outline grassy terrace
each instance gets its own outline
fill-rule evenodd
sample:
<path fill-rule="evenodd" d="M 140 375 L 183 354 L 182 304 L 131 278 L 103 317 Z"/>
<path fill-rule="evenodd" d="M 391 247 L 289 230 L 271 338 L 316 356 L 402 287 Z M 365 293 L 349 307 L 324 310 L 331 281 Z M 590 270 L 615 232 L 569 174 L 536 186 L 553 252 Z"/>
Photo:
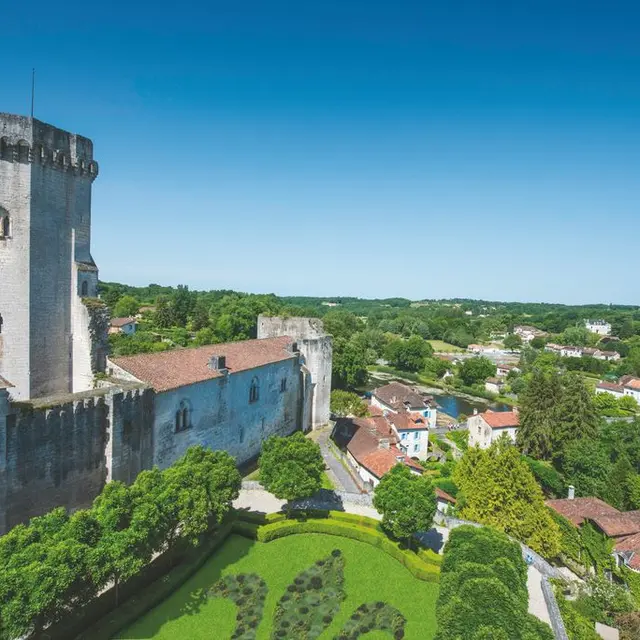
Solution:
<path fill-rule="evenodd" d="M 271 639 L 273 615 L 278 602 L 296 576 L 318 561 L 329 556 L 334 549 L 340 549 L 344 558 L 344 591 L 346 596 L 332 621 L 318 638 L 324 640 L 336 638 L 344 625 L 360 605 L 377 601 L 395 607 L 406 619 L 405 640 L 428 640 L 435 635 L 435 603 L 438 593 L 438 584 L 414 578 L 402 564 L 379 549 L 368 544 L 333 535 L 311 533 L 284 537 L 267 543 L 257 542 L 235 535 L 230 536 L 194 576 L 188 580 L 166 600 L 116 637 L 129 639 L 152 638 L 172 640 L 177 638 L 225 640 L 232 637 L 236 624 L 237 606 L 227 599 L 207 596 L 207 591 L 221 578 L 232 575 L 253 573 L 261 577 L 268 586 L 263 615 L 254 638 L 265 640 Z M 393 637 L 388 631 L 372 631 L 363 636 L 368 640 L 388 640 Z"/>

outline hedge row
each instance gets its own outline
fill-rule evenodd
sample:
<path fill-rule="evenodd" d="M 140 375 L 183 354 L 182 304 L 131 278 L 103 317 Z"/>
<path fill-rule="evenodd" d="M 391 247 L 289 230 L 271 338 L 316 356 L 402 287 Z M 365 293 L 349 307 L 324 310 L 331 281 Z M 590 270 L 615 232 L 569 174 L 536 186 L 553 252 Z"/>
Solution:
<path fill-rule="evenodd" d="M 415 553 L 403 549 L 384 534 L 371 527 L 342 522 L 332 518 L 326 519 L 286 520 L 260 526 L 255 531 L 255 539 L 261 542 L 267 542 L 291 535 L 317 533 L 340 536 L 369 544 L 383 551 L 404 565 L 414 577 L 425 581 L 438 582 L 440 570 L 438 563 L 431 562 L 431 556 L 426 552 Z M 247 528 L 235 530 L 242 535 Z"/>

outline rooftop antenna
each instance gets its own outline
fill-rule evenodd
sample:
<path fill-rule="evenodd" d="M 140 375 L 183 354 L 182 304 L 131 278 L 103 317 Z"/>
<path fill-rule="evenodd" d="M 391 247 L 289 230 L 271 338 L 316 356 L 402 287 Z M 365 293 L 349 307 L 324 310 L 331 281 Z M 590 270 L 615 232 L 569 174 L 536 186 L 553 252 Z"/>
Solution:
<path fill-rule="evenodd" d="M 32 68 L 32 75 L 31 96 L 31 119 L 35 118 L 34 117 L 34 110 L 35 88 L 35 68 Z"/>

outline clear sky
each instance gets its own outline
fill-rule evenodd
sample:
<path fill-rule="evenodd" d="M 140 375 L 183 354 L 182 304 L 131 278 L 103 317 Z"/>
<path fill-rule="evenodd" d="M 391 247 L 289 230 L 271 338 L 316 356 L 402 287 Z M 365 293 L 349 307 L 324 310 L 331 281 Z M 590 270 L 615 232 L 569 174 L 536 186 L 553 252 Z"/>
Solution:
<path fill-rule="evenodd" d="M 37 69 L 36 118 L 93 138 L 101 172 L 94 186 L 93 253 L 104 279 L 142 285 L 150 282 L 284 294 L 478 298 L 506 300 L 640 303 L 640 8 L 636 2 L 547 0 L 479 2 L 334 0 L 313 3 L 247 0 L 63 2 L 3 3 L 0 111 L 28 114 L 31 66 Z"/>

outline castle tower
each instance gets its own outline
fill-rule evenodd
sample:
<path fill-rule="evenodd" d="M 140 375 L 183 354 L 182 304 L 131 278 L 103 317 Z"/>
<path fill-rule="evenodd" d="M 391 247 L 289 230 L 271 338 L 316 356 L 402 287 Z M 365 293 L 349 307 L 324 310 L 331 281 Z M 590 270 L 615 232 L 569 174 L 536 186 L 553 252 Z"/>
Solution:
<path fill-rule="evenodd" d="M 310 420 L 312 428 L 320 427 L 328 423 L 330 418 L 330 403 L 333 341 L 331 336 L 325 333 L 322 320 L 315 318 L 291 317 L 287 318 L 279 317 L 271 317 L 260 315 L 258 319 L 257 335 L 258 339 L 282 336 L 288 336 L 297 341 L 297 345 L 304 358 L 304 364 L 310 375 L 313 388 L 311 394 L 311 412 Z"/>
<path fill-rule="evenodd" d="M 91 189 L 98 170 L 90 140 L 27 117 L 0 114 L 0 375 L 14 385 L 11 391 L 12 398 L 21 400 L 56 394 L 80 391 L 91 388 L 93 373 L 104 358 L 101 336 L 93 337 L 102 331 L 102 322 L 93 322 L 91 306 L 84 303 L 97 295 L 98 272 L 90 253 Z"/>

